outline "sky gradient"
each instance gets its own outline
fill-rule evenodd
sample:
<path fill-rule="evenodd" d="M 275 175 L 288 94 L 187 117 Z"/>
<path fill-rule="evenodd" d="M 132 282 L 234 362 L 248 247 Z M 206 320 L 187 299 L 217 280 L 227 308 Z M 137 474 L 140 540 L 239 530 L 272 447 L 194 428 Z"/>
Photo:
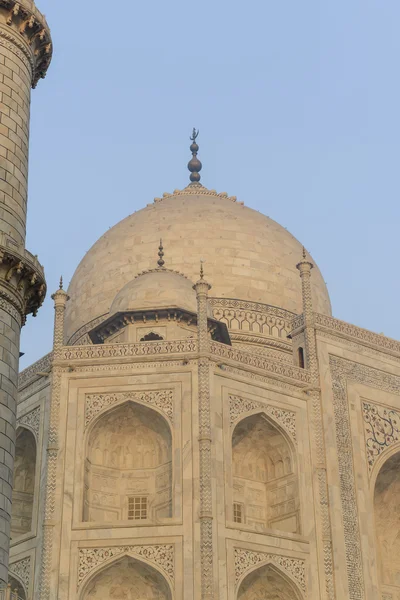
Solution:
<path fill-rule="evenodd" d="M 306 246 L 318 264 L 327 283 L 335 317 L 400 340 L 400 323 L 398 317 L 400 236 L 398 231 L 400 212 L 399 192 L 400 86 L 398 74 L 400 5 L 398 1 L 274 2 L 270 0 L 182 2 L 134 2 L 123 0 L 112 6 L 103 0 L 72 3 L 37 0 L 38 8 L 45 13 L 53 34 L 54 58 L 46 78 L 32 93 L 27 249 L 38 255 L 47 273 L 48 295 L 36 318 L 29 317 L 22 333 L 21 351 L 25 353 L 20 366 L 24 368 L 51 350 L 53 321 L 52 294 L 62 273 L 67 285 L 77 265 L 90 247 L 108 228 L 162 194 L 184 186 L 188 183 L 189 137 L 193 125 L 200 129 L 199 156 L 203 164 L 202 183 L 210 188 L 225 191 L 282 224 Z"/>

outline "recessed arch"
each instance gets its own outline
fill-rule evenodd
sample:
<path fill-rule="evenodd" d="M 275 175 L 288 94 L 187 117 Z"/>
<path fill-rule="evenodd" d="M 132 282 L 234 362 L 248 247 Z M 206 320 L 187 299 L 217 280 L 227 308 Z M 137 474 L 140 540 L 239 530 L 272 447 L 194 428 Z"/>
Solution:
<path fill-rule="evenodd" d="M 32 431 L 23 426 L 17 428 L 16 437 L 13 488 L 12 501 L 11 530 L 11 538 L 15 538 L 32 531 L 32 523 L 35 489 L 37 448 L 36 439 Z"/>
<path fill-rule="evenodd" d="M 8 582 L 11 586 L 11 588 L 12 592 L 16 592 L 18 596 L 18 600 L 26 600 L 27 596 L 27 594 L 24 586 L 22 582 L 14 575 L 10 572 L 9 573 L 8 578 Z"/>
<path fill-rule="evenodd" d="M 373 504 L 374 502 L 375 532 L 379 578 L 382 590 L 396 595 L 400 593 L 400 449 L 395 449 L 386 455 L 386 460 L 381 460 L 375 474 Z"/>
<path fill-rule="evenodd" d="M 80 594 L 79 600 L 102 600 L 105 598 L 124 598 L 131 599 L 142 598 L 146 600 L 172 600 L 171 586 L 159 570 L 155 568 L 148 563 L 138 559 L 128 554 L 122 556 L 108 562 L 95 571 L 84 585 Z"/>
<path fill-rule="evenodd" d="M 127 400 L 101 413 L 90 426 L 87 435 L 85 469 L 85 492 L 83 516 L 84 521 L 108 522 L 134 520 L 141 523 L 172 516 L 172 436 L 171 429 L 167 421 L 157 410 L 131 400 Z"/>
<path fill-rule="evenodd" d="M 259 531 L 271 529 L 292 533 L 300 533 L 300 506 L 296 457 L 293 443 L 286 432 L 264 412 L 258 409 L 237 421 L 232 432 L 233 519 L 236 523 L 251 527 Z"/>
<path fill-rule="evenodd" d="M 303 600 L 304 597 L 297 585 L 288 575 L 272 562 L 268 561 L 245 575 L 238 585 L 237 600 Z"/>

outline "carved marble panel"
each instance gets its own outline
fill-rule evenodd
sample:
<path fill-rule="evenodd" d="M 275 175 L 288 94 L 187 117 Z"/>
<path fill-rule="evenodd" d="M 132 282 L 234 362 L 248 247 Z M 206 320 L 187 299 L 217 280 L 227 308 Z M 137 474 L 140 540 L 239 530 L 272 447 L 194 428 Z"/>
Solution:
<path fill-rule="evenodd" d="M 280 424 L 296 443 L 296 416 L 295 412 L 282 409 L 253 400 L 236 395 L 229 395 L 229 403 L 230 423 L 232 427 L 240 416 L 257 409 L 260 409 L 264 411 Z"/>
<path fill-rule="evenodd" d="M 145 559 L 146 562 L 155 564 L 168 578 L 173 585 L 175 568 L 174 563 L 174 546 L 171 544 L 156 544 L 154 545 L 134 545 L 88 548 L 79 548 L 79 554 L 78 577 L 78 585 L 79 587 L 82 583 L 95 568 L 115 557 L 126 555 Z"/>
<path fill-rule="evenodd" d="M 17 427 L 20 425 L 26 425 L 31 428 L 34 432 L 37 438 L 39 437 L 40 421 L 40 414 L 41 410 L 39 406 L 34 409 L 26 414 L 17 419 Z"/>
<path fill-rule="evenodd" d="M 18 561 L 11 563 L 9 567 L 10 574 L 15 576 L 19 580 L 22 582 L 26 590 L 28 590 L 30 581 L 31 571 L 31 557 L 27 557 Z"/>
<path fill-rule="evenodd" d="M 276 565 L 285 572 L 298 583 L 300 588 L 304 593 L 306 590 L 306 565 L 305 560 L 269 553 L 254 551 L 241 548 L 234 548 L 235 575 L 235 581 L 237 585 L 245 573 L 263 564 L 271 563 Z"/>
<path fill-rule="evenodd" d="M 378 457 L 386 450 L 400 441 L 400 413 L 392 409 L 369 402 L 363 401 L 362 405 L 368 464 L 370 474 Z"/>
<path fill-rule="evenodd" d="M 87 427 L 94 417 L 105 408 L 122 401 L 135 401 L 154 406 L 161 410 L 173 424 L 173 413 L 174 395 L 172 389 L 167 390 L 141 391 L 124 392 L 116 393 L 94 394 L 87 394 L 85 397 L 85 427 Z"/>

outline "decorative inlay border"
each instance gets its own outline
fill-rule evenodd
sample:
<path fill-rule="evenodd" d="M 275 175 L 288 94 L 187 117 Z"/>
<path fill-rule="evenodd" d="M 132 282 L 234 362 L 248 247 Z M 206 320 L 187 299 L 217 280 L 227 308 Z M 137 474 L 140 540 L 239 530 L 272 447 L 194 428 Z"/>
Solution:
<path fill-rule="evenodd" d="M 78 577 L 78 587 L 97 566 L 107 561 L 111 558 L 126 554 L 136 556 L 157 565 L 167 576 L 173 585 L 174 583 L 175 568 L 174 563 L 174 545 L 170 544 L 159 544 L 155 545 L 136 545 L 92 548 L 79 548 L 79 554 Z"/>
<path fill-rule="evenodd" d="M 134 344 L 102 344 L 87 346 L 70 346 L 62 348 L 60 358 L 64 360 L 92 359 L 101 358 L 127 358 L 137 356 L 141 356 L 184 353 L 197 352 L 197 341 L 189 338 L 184 340 L 150 342 Z"/>
<path fill-rule="evenodd" d="M 29 590 L 29 586 L 31 571 L 31 557 L 26 557 L 9 565 L 9 570 L 11 575 L 14 576 L 22 582 L 27 592 Z"/>
<path fill-rule="evenodd" d="M 87 394 L 85 397 L 85 426 L 86 428 L 96 415 L 106 407 L 111 406 L 116 403 L 125 400 L 139 401 L 139 402 L 155 406 L 161 410 L 173 424 L 173 407 L 174 397 L 172 388 L 167 390 L 138 391 L 103 394 Z"/>
<path fill-rule="evenodd" d="M 37 374 L 39 372 L 49 372 L 51 369 L 53 356 L 51 352 L 46 355 L 33 364 L 22 371 L 19 375 L 18 385 L 19 389 L 23 388 L 25 386 L 33 379 L 39 377 Z"/>
<path fill-rule="evenodd" d="M 211 354 L 245 364 L 248 366 L 258 368 L 283 377 L 293 379 L 303 383 L 311 383 L 310 371 L 282 362 L 274 361 L 266 357 L 251 353 L 238 350 L 233 347 L 217 342 L 211 342 L 210 346 Z"/>
<path fill-rule="evenodd" d="M 400 413 L 392 409 L 369 402 L 363 401 L 362 406 L 367 457 L 370 474 L 376 461 L 381 454 L 395 443 L 400 441 Z"/>
<path fill-rule="evenodd" d="M 29 426 L 34 432 L 37 438 L 39 437 L 40 421 L 40 414 L 41 410 L 40 405 L 34 409 L 26 414 L 17 419 L 17 427 L 25 425 Z"/>
<path fill-rule="evenodd" d="M 333 401 L 336 429 L 336 442 L 338 453 L 340 485 L 345 541 L 347 572 L 349 587 L 349 600 L 364 600 L 365 592 L 362 562 L 360 533 L 358 525 L 358 513 L 353 463 L 352 438 L 347 393 L 347 384 L 349 380 L 381 390 L 400 395 L 400 377 L 391 374 L 362 364 L 356 363 L 331 355 L 330 360 L 333 388 Z"/>
<path fill-rule="evenodd" d="M 259 402 L 241 397 L 237 395 L 229 395 L 229 403 L 230 425 L 232 426 L 240 416 L 256 409 L 261 409 L 263 410 L 280 424 L 295 442 L 297 441 L 296 430 L 296 413 Z"/>
<path fill-rule="evenodd" d="M 246 572 L 251 570 L 255 567 L 264 563 L 272 562 L 289 574 L 299 585 L 302 591 L 306 593 L 306 575 L 305 560 L 287 557 L 280 555 L 262 552 L 258 552 L 240 548 L 234 548 L 234 555 L 235 577 L 235 585 L 237 586 L 239 581 Z"/>
<path fill-rule="evenodd" d="M 322 314 L 314 313 L 314 319 L 318 330 L 318 326 L 332 330 L 337 334 L 346 337 L 373 347 L 378 348 L 382 351 L 388 351 L 400 354 L 400 342 L 382 335 L 378 334 L 372 332 Z"/>

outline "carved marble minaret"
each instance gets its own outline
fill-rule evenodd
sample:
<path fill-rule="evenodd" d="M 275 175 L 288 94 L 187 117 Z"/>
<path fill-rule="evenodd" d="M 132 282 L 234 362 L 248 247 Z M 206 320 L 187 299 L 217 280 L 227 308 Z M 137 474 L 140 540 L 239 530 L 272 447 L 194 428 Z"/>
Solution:
<path fill-rule="evenodd" d="M 36 312 L 43 301 L 46 289 L 43 269 L 37 259 L 25 249 L 30 101 L 30 91 L 45 74 L 51 59 L 51 37 L 45 18 L 36 8 L 32 0 L 0 0 L 0 225 L 0 466 L 0 584 L 7 581 L 7 575 L 10 529 L 11 495 L 12 491 L 15 431 L 16 396 L 20 331 L 27 314 Z"/>

